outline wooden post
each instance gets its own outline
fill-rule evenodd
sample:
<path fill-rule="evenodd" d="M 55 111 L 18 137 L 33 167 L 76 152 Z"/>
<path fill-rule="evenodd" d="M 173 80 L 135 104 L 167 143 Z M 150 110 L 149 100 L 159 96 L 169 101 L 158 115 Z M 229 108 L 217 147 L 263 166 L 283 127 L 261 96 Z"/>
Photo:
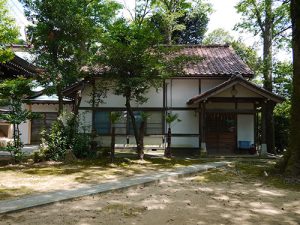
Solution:
<path fill-rule="evenodd" d="M 267 124 L 266 117 L 266 109 L 267 105 L 266 107 L 267 102 L 263 102 L 262 104 L 261 123 L 262 128 L 261 141 L 261 148 L 260 155 L 263 156 L 267 155 L 267 151 L 266 136 L 266 122 Z"/>
<path fill-rule="evenodd" d="M 207 155 L 206 143 L 205 138 L 205 121 L 206 107 L 206 103 L 204 102 L 202 103 L 201 112 L 201 142 L 200 151 L 200 155 Z"/>

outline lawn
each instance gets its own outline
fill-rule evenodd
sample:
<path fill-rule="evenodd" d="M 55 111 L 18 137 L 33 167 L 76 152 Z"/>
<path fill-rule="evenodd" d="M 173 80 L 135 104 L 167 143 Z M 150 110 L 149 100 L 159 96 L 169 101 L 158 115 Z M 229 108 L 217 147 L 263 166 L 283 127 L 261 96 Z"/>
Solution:
<path fill-rule="evenodd" d="M 152 157 L 146 156 L 144 160 L 137 160 L 135 154 L 121 154 L 119 153 L 114 163 L 110 163 L 108 159 L 84 160 L 73 163 L 44 162 L 36 164 L 30 163 L 26 163 L 19 165 L 10 165 L 0 167 L 0 200 L 4 200 L 22 197 L 26 195 L 42 193 L 59 190 L 68 190 L 111 181 L 144 173 L 154 173 L 158 171 L 169 171 L 175 168 L 212 161 L 225 160 L 221 158 L 175 158 L 169 159 L 161 157 Z M 290 181 L 285 179 L 279 175 L 272 169 L 276 161 L 272 160 L 254 159 L 229 159 L 233 162 L 226 170 L 220 169 L 201 174 L 195 178 L 198 182 L 220 181 L 233 180 L 238 181 L 241 179 L 258 179 L 268 185 L 283 188 L 287 188 L 299 190 L 299 184 Z"/>
<path fill-rule="evenodd" d="M 188 225 L 220 224 L 247 225 L 257 224 L 264 225 L 284 224 L 291 225 L 298 225 L 300 220 L 300 190 L 299 181 L 286 179 L 278 174 L 273 168 L 276 161 L 259 159 L 232 159 L 232 163 L 228 167 L 220 168 L 178 179 L 171 179 L 142 187 L 135 188 L 85 197 L 58 203 L 0 216 L 0 220 L 3 224 L 26 225 L 51 224 L 55 225 L 66 224 L 82 225 L 87 224 L 92 225 L 101 224 L 110 225 L 121 224 L 130 225 L 134 224 L 145 225 L 159 224 Z M 153 170 L 162 169 L 169 169 L 173 167 L 187 165 L 194 162 L 204 162 L 200 160 L 182 159 L 178 160 L 152 159 L 147 159 L 143 164 L 133 160 L 125 166 L 122 162 L 114 167 L 127 168 L 135 166 Z"/>
<path fill-rule="evenodd" d="M 117 154 L 117 158 L 114 163 L 110 163 L 109 159 L 83 160 L 73 163 L 44 162 L 35 164 L 31 163 L 24 163 L 20 165 L 10 165 L 0 167 L 0 200 L 4 200 L 21 197 L 30 194 L 35 194 L 58 190 L 66 190 L 83 187 L 104 182 L 113 181 L 117 179 L 132 176 L 143 173 L 149 173 L 159 171 L 164 171 L 188 165 L 210 161 L 214 161 L 214 159 L 193 159 L 189 158 L 173 159 L 169 159 L 158 157 L 146 157 L 144 161 L 137 160 L 135 154 Z"/>

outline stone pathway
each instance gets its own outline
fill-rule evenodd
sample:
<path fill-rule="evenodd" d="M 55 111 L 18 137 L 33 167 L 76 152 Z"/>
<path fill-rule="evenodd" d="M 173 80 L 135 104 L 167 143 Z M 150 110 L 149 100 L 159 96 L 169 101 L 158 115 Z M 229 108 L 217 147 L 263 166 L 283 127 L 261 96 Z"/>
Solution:
<path fill-rule="evenodd" d="M 20 199 L 12 200 L 0 201 L 0 214 L 18 211 L 30 208 L 62 201 L 90 195 L 102 193 L 136 186 L 148 184 L 169 178 L 176 178 L 193 174 L 194 173 L 206 171 L 206 170 L 225 166 L 229 164 L 229 162 L 222 161 L 224 162 L 213 162 L 209 163 L 192 165 L 177 169 L 171 172 L 170 171 L 147 174 L 138 175 L 130 178 L 124 178 L 116 181 L 104 183 L 98 185 L 94 185 L 89 187 L 76 189 L 72 190 L 65 190 L 52 192 L 31 196 L 25 197 Z"/>

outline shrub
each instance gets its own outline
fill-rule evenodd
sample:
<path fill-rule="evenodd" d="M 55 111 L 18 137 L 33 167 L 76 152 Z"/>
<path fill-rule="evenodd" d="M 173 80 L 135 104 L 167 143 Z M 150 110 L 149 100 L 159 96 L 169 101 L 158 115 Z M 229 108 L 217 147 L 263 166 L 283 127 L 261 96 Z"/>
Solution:
<path fill-rule="evenodd" d="M 67 138 L 62 120 L 59 117 L 58 120 L 53 123 L 50 130 L 50 134 L 48 136 L 46 130 L 42 131 L 41 135 L 42 137 L 41 152 L 45 157 L 46 160 L 62 161 L 64 159 L 64 155 L 67 148 Z"/>

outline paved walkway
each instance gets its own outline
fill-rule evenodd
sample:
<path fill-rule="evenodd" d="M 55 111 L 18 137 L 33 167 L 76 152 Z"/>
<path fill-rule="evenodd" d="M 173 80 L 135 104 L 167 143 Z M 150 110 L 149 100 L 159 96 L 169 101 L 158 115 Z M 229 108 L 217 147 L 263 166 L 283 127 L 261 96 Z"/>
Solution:
<path fill-rule="evenodd" d="M 225 166 L 229 164 L 229 162 L 222 161 L 224 162 L 214 162 L 203 164 L 198 164 L 179 168 L 171 172 L 170 171 L 147 174 L 138 175 L 130 178 L 126 178 L 111 182 L 104 183 L 84 188 L 81 188 L 73 190 L 65 190 L 53 192 L 31 196 L 15 200 L 0 201 L 0 214 L 22 210 L 34 207 L 57 202 L 76 198 L 84 196 L 107 192 L 120 189 L 123 189 L 136 186 L 143 185 L 155 182 L 169 178 L 176 178 L 211 169 Z"/>

